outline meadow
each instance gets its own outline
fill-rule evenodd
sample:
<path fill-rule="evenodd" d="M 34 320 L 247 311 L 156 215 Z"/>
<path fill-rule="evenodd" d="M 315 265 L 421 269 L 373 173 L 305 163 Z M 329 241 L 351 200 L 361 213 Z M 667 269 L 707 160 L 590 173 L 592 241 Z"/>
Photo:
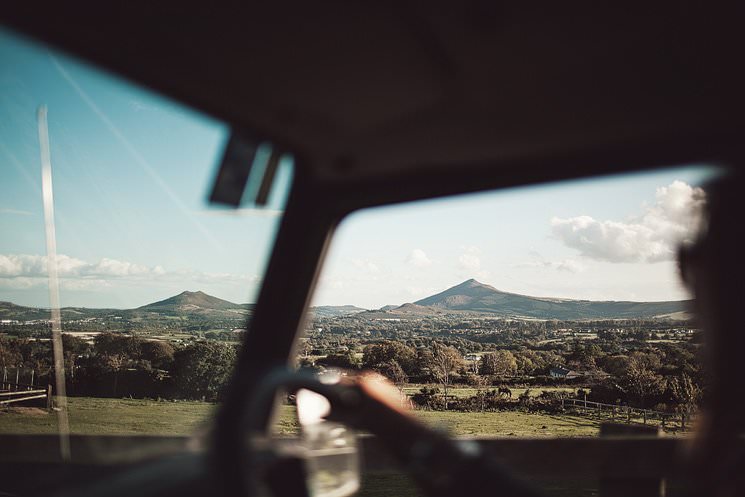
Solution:
<path fill-rule="evenodd" d="M 78 434 L 121 434 L 186 435 L 207 427 L 210 419 L 216 408 L 216 404 L 196 401 L 164 401 L 133 399 L 111 399 L 80 397 L 70 397 L 69 402 L 69 417 L 71 432 Z M 416 410 L 414 414 L 428 424 L 458 436 L 568 437 L 577 436 L 595 436 L 598 432 L 598 421 L 578 416 L 537 414 L 514 411 L 488 412 L 449 412 Z M 33 408 L 18 408 L 0 412 L 0 433 L 15 433 L 32 434 L 57 433 L 57 419 L 55 414 Z M 281 434 L 291 434 L 297 430 L 294 406 L 281 405 L 275 420 L 276 431 Z"/>
<path fill-rule="evenodd" d="M 218 405 L 212 403 L 189 401 L 164 401 L 133 399 L 111 399 L 80 397 L 71 397 L 69 401 L 69 416 L 71 432 L 76 434 L 107 435 L 187 435 L 206 429 Z M 572 437 L 598 436 L 599 421 L 577 416 L 537 414 L 512 411 L 473 413 L 462 412 L 414 411 L 413 414 L 432 426 L 458 436 Z M 57 432 L 56 414 L 34 408 L 0 410 L 0 434 L 52 434 Z M 421 495 L 406 475 L 392 472 L 365 472 L 359 497 L 386 497 L 391 495 L 410 497 Z M 596 492 L 593 482 L 546 481 L 539 483 L 549 496 L 591 496 Z M 281 405 L 275 418 L 275 432 L 286 435 L 297 432 L 295 406 Z M 456 395 L 471 395 L 464 389 L 457 389 Z"/>

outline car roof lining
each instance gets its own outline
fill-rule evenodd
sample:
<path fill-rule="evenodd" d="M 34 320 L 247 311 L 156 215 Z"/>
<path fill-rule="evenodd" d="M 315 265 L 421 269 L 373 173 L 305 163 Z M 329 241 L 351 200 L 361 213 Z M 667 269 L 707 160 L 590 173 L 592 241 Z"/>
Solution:
<path fill-rule="evenodd" d="M 465 174 L 512 163 L 534 164 L 536 175 L 558 176 L 539 159 L 601 149 L 689 146 L 691 140 L 721 142 L 740 123 L 743 114 L 743 77 L 734 62 L 744 34 L 735 28 L 736 16 L 717 4 L 695 8 L 674 4 L 608 6 L 586 2 L 532 5 L 467 1 L 455 5 L 436 2 L 297 2 L 284 0 L 257 4 L 242 4 L 223 10 L 211 6 L 154 4 L 138 1 L 102 7 L 83 4 L 45 4 L 43 16 L 35 4 L 11 3 L 0 14 L 2 22 L 236 125 L 293 152 L 312 176 L 333 181 L 372 181 L 450 171 Z M 605 173 L 614 168 L 599 163 L 585 172 Z"/>

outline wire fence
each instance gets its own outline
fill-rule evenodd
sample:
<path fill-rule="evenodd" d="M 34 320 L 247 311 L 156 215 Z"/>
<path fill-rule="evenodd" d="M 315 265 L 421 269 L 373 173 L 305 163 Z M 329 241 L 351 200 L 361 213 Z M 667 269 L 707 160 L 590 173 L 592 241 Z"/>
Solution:
<path fill-rule="evenodd" d="M 561 399 L 561 408 L 566 411 L 572 411 L 578 414 L 592 416 L 613 421 L 640 424 L 656 424 L 664 428 L 679 428 L 685 431 L 690 425 L 693 417 L 691 413 L 682 412 L 678 413 L 672 413 L 617 404 L 608 404 L 579 399 Z"/>

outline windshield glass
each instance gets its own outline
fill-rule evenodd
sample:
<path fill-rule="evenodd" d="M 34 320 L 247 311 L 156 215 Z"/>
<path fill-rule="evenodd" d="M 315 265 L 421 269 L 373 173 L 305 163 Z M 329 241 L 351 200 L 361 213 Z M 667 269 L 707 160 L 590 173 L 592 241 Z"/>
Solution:
<path fill-rule="evenodd" d="M 696 409 L 705 381 L 698 362 L 699 328 L 691 314 L 690 297 L 680 279 L 676 259 L 678 245 L 694 238 L 705 194 L 699 185 L 717 171 L 713 167 L 697 166 L 481 193 L 366 210 L 348 217 L 338 229 L 321 277 L 297 359 L 300 366 L 314 370 L 336 369 L 376 369 L 399 387 L 403 404 L 425 421 L 448 426 L 453 434 L 475 436 L 596 436 L 605 417 L 662 426 L 671 433 L 683 433 L 691 424 L 680 416 Z M 681 385 L 690 386 L 689 397 L 681 395 Z"/>
<path fill-rule="evenodd" d="M 505 462 L 518 465 L 529 480 L 550 495 L 598 495 L 599 482 L 587 473 L 547 474 L 544 464 L 520 465 L 526 445 L 514 445 L 515 457 L 505 438 L 596 437 L 621 433 L 689 437 L 706 392 L 707 377 L 701 364 L 702 334 L 691 310 L 691 297 L 682 284 L 676 260 L 679 245 L 695 239 L 705 193 L 700 185 L 717 173 L 715 167 L 695 166 L 501 190 L 368 209 L 349 216 L 337 229 L 310 309 L 305 336 L 298 343 L 297 365 L 310 372 L 338 370 L 347 375 L 373 370 L 386 377 L 397 389 L 401 407 L 423 422 L 459 437 L 474 437 L 512 457 Z M 366 464 L 375 469 L 365 475 L 363 486 L 373 494 L 395 491 L 396 495 L 416 495 L 413 484 L 373 453 L 365 455 Z M 277 431 L 292 434 L 294 406 L 290 399 L 282 405 Z M 573 452 L 571 445 L 546 446 L 546 453 Z"/>
<path fill-rule="evenodd" d="M 274 155 L 270 144 L 257 144 L 253 166 L 275 156 L 272 181 L 248 177 L 248 185 L 261 184 L 262 206 L 245 200 L 236 210 L 211 206 L 208 202 L 231 130 L 227 125 L 42 46 L 0 30 L 0 251 L 0 433 L 55 433 L 67 423 L 71 433 L 100 434 L 116 433 L 191 434 L 219 400 L 258 291 L 290 187 L 293 166 L 291 157 Z M 58 324 L 50 307 L 61 306 Z M 54 333 L 60 355 L 55 368 Z M 252 167 L 263 175 L 269 167 Z"/>

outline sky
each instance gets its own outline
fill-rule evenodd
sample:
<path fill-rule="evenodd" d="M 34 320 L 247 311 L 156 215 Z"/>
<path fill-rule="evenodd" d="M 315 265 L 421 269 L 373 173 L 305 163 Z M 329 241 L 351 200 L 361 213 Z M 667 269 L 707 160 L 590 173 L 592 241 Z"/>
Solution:
<path fill-rule="evenodd" d="M 171 101 L 79 63 L 70 58 L 0 31 L 0 254 L 0 299 L 24 305 L 45 306 L 49 305 L 41 182 L 41 168 L 36 113 L 39 105 L 47 105 L 53 176 L 58 259 L 61 282 L 61 305 L 74 306 L 132 308 L 188 290 L 200 290 L 237 302 L 253 301 L 280 220 L 292 167 L 287 159 L 281 166 L 268 208 L 261 210 L 247 206 L 236 212 L 209 206 L 206 200 L 230 130 L 223 123 L 191 111 Z"/>
<path fill-rule="evenodd" d="M 202 291 L 237 303 L 254 301 L 281 216 L 292 175 L 291 159 L 284 160 L 267 209 L 246 205 L 236 212 L 209 206 L 206 199 L 230 130 L 222 123 L 59 54 L 0 31 L 0 299 L 31 306 L 49 306 L 36 110 L 43 104 L 48 108 L 53 173 L 58 260 L 63 306 L 132 308 L 185 291 Z M 703 192 L 697 186 L 714 172 L 702 164 L 677 169 L 475 194 L 367 210 L 348 216 L 335 234 L 313 303 L 317 305 L 354 305 L 369 308 L 415 301 L 474 277 L 501 290 L 529 295 L 600 300 L 671 300 L 688 298 L 678 279 L 674 258 L 676 243 L 690 236 L 694 209 L 702 202 Z"/>
<path fill-rule="evenodd" d="M 697 225 L 696 212 L 705 196 L 699 185 L 717 172 L 715 168 L 697 165 L 647 173 L 615 176 L 481 193 L 367 210 L 354 214 L 344 221 L 335 236 L 315 300 L 316 304 L 348 303 L 370 308 L 416 301 L 472 278 L 501 290 L 533 296 L 596 300 L 662 301 L 691 298 L 680 283 L 675 258 L 677 243 L 691 239 Z"/>

